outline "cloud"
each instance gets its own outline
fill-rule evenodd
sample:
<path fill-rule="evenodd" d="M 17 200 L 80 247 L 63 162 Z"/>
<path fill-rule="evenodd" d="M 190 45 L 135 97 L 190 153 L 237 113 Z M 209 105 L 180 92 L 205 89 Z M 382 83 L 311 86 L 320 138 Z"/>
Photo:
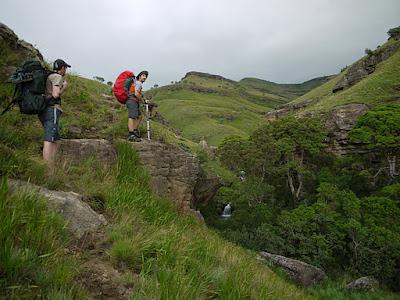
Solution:
<path fill-rule="evenodd" d="M 386 30 L 397 25 L 400 2 L 396 0 L 375 1 L 371 0 L 306 0 L 302 1 L 286 0 L 250 0 L 244 1 L 230 0 L 116 0 L 112 1 L 100 0 L 71 0 L 61 4 L 48 0 L 35 1 L 21 0 L 2 0 L 0 7 L 0 20 L 8 25 L 22 38 L 36 45 L 49 61 L 62 57 L 73 66 L 73 70 L 88 77 L 98 75 L 113 81 L 122 70 L 131 69 L 138 72 L 143 69 L 151 71 L 147 87 L 155 83 L 164 84 L 180 79 L 186 72 L 194 70 L 217 74 L 237 80 L 249 76 L 279 82 L 301 82 L 317 76 L 332 74 L 361 57 L 365 48 L 374 48 L 386 40 Z"/>

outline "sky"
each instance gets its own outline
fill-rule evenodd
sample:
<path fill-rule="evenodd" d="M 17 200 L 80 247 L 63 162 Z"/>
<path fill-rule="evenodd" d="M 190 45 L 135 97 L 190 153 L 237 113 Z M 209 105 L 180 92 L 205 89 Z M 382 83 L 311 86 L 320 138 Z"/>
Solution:
<path fill-rule="evenodd" d="M 280 83 L 299 83 L 316 77 L 338 73 L 340 69 L 362 57 L 366 48 L 373 49 L 387 41 L 387 30 L 400 25 L 400 0 L 201 0 L 72 0 L 66 1 L 34 0 L 0 0 L 0 21 L 10 27 L 21 38 L 35 45 L 49 62 L 61 57 L 72 66 L 71 72 L 90 78 L 100 76 L 113 82 L 120 72 L 128 70 L 138 73 L 142 70 L 149 70 L 149 77 L 144 87 L 168 84 L 172 81 L 179 81 L 188 71 L 197 71 L 220 75 L 236 81 L 249 76 Z"/>

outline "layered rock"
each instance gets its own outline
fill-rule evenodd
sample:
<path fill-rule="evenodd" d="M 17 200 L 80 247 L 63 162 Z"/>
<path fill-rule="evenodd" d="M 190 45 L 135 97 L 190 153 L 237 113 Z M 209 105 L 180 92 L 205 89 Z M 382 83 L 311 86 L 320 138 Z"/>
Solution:
<path fill-rule="evenodd" d="M 78 238 L 80 238 L 84 235 L 94 232 L 100 227 L 107 224 L 107 222 L 103 215 L 96 213 L 88 204 L 83 201 L 83 196 L 73 192 L 67 192 L 50 190 L 25 182 L 17 180 L 9 179 L 8 183 L 11 191 L 15 192 L 18 191 L 25 191 L 29 192 L 34 191 L 43 196 L 49 209 L 58 213 L 62 216 L 71 232 Z"/>
<path fill-rule="evenodd" d="M 43 62 L 43 55 L 39 51 L 39 50 L 34 47 L 30 44 L 24 41 L 19 39 L 17 35 L 6 25 L 0 22 L 0 43 L 7 45 L 14 53 L 27 58 L 35 59 L 39 60 Z M 6 75 L 9 75 L 14 71 L 10 69 Z M 5 72 L 4 70 L 1 71 Z"/>
<path fill-rule="evenodd" d="M 323 270 L 319 268 L 301 261 L 293 259 L 278 255 L 273 254 L 266 252 L 260 252 L 259 254 L 261 259 L 265 259 L 273 264 L 283 268 L 283 269 L 289 276 L 293 280 L 297 283 L 305 287 L 309 287 L 314 285 L 320 282 L 327 277 Z"/>
<path fill-rule="evenodd" d="M 355 126 L 359 117 L 366 113 L 368 111 L 368 107 L 364 104 L 351 104 L 347 105 L 340 106 L 334 109 L 327 117 L 325 125 L 330 134 L 327 151 L 333 153 L 337 155 L 342 155 L 350 153 L 365 153 L 369 150 L 359 144 L 351 143 L 349 140 L 349 133 Z"/>
<path fill-rule="evenodd" d="M 117 157 L 116 152 L 114 148 L 110 142 L 104 139 L 62 139 L 61 142 L 60 148 L 58 152 L 58 157 L 67 160 L 78 162 L 89 157 L 93 157 L 103 163 L 111 165 L 111 164 L 115 163 Z"/>
<path fill-rule="evenodd" d="M 223 181 L 220 177 L 208 175 L 208 176 L 201 177 L 198 179 L 194 188 L 194 203 L 196 207 L 200 205 L 207 205 L 211 199 L 215 196 L 219 189 L 224 186 L 225 186 L 229 185 Z"/>
<path fill-rule="evenodd" d="M 175 146 L 152 141 L 148 142 L 132 143 L 133 148 L 137 151 L 144 166 L 152 177 L 151 182 L 152 190 L 157 194 L 165 196 L 172 200 L 176 205 L 179 211 L 184 212 L 189 212 L 192 205 L 194 188 L 199 174 L 199 163 L 197 158 Z"/>
<path fill-rule="evenodd" d="M 307 100 L 302 102 L 293 104 L 289 104 L 281 106 L 275 109 L 270 111 L 265 114 L 267 120 L 272 121 L 286 116 L 292 113 L 299 111 L 299 110 L 304 108 L 311 104 L 312 100 Z"/>
<path fill-rule="evenodd" d="M 400 43 L 397 42 L 376 50 L 372 52 L 372 54 L 360 60 L 349 67 L 343 79 L 338 82 L 334 87 L 332 91 L 335 93 L 342 90 L 352 86 L 359 82 L 366 77 L 375 71 L 377 64 L 378 64 L 386 60 L 396 52 L 400 47 Z"/>

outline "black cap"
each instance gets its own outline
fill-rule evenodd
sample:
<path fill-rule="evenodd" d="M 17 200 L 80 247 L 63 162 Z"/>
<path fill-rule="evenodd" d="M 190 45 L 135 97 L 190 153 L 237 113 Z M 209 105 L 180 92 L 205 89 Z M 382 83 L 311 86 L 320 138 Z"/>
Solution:
<path fill-rule="evenodd" d="M 53 65 L 53 69 L 55 70 L 59 70 L 63 67 L 71 67 L 70 65 L 65 62 L 65 61 L 61 59 L 58 59 L 54 61 Z"/>

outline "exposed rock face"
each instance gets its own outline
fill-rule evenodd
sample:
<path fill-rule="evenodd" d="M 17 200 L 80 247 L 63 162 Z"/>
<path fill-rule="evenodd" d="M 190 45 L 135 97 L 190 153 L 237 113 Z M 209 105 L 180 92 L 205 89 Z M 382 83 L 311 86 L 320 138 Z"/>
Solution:
<path fill-rule="evenodd" d="M 375 278 L 368 276 L 367 277 L 363 277 L 356 280 L 346 285 L 346 289 L 351 290 L 356 290 L 361 291 L 359 290 L 368 291 L 373 291 L 379 288 L 379 283 Z"/>
<path fill-rule="evenodd" d="M 96 231 L 100 226 L 108 224 L 103 215 L 97 213 L 86 203 L 82 201 L 83 196 L 73 192 L 54 191 L 28 183 L 17 180 L 8 179 L 8 181 L 11 191 L 36 191 L 46 199 L 48 208 L 58 213 L 63 217 L 72 233 L 78 238 L 80 238 L 84 235 Z"/>
<path fill-rule="evenodd" d="M 43 57 L 39 50 L 34 47 L 30 44 L 24 41 L 19 39 L 17 35 L 9 27 L 4 24 L 0 22 L 0 42 L 5 44 L 9 46 L 12 50 L 18 53 L 22 53 L 28 57 L 35 58 L 38 60 L 43 61 Z"/>
<path fill-rule="evenodd" d="M 173 201 L 181 212 L 189 212 L 193 199 L 193 190 L 199 174 L 199 166 L 198 159 L 190 154 L 174 146 L 152 141 L 148 142 L 132 143 L 132 146 L 137 150 L 143 164 L 150 174 L 152 178 L 151 183 L 152 190 L 157 194 L 166 196 Z"/>
<path fill-rule="evenodd" d="M 207 177 L 202 177 L 198 179 L 194 188 L 194 203 L 196 207 L 199 205 L 207 205 L 210 200 L 214 197 L 220 188 L 227 185 L 220 177 L 216 176 L 205 176 Z"/>
<path fill-rule="evenodd" d="M 365 153 L 369 150 L 360 146 L 349 142 L 348 137 L 349 132 L 354 128 L 357 122 L 357 119 L 368 111 L 368 107 L 364 104 L 350 104 L 348 105 L 340 106 L 333 110 L 328 117 L 326 121 L 325 126 L 331 134 L 331 136 L 328 142 L 329 146 L 327 150 L 337 155 L 343 155 L 349 153 Z"/>
<path fill-rule="evenodd" d="M 299 110 L 308 106 L 313 101 L 309 100 L 306 100 L 308 101 L 303 101 L 303 102 L 290 105 L 284 105 L 277 108 L 266 113 L 265 115 L 267 119 L 272 121 L 286 116 L 291 113 L 293 113 Z"/>
<path fill-rule="evenodd" d="M 227 81 L 232 83 L 236 83 L 235 81 L 225 78 L 219 75 L 215 75 L 207 73 L 192 71 L 190 72 L 189 72 L 181 79 L 183 80 L 189 76 L 196 76 L 200 77 L 213 79 L 218 80 L 222 80 Z"/>
<path fill-rule="evenodd" d="M 110 142 L 106 140 L 102 139 L 63 139 L 61 142 L 60 148 L 58 153 L 58 157 L 62 157 L 64 159 L 72 161 L 77 162 L 85 158 L 94 157 L 100 161 L 107 164 L 113 164 L 116 160 L 116 152 L 114 148 Z"/>
<path fill-rule="evenodd" d="M 321 269 L 317 267 L 311 265 L 298 260 L 288 258 L 283 256 L 271 254 L 266 252 L 260 252 L 259 254 L 262 258 L 267 260 L 278 266 L 282 267 L 292 280 L 305 287 L 308 287 L 316 284 L 323 280 L 326 276 L 325 272 Z"/>
<path fill-rule="evenodd" d="M 375 50 L 372 55 L 367 56 L 367 57 L 360 60 L 349 67 L 346 74 L 343 79 L 338 82 L 333 89 L 333 93 L 337 92 L 352 86 L 360 81 L 375 71 L 376 65 L 384 61 L 394 54 L 400 47 L 400 43 L 396 43 L 383 48 Z"/>

